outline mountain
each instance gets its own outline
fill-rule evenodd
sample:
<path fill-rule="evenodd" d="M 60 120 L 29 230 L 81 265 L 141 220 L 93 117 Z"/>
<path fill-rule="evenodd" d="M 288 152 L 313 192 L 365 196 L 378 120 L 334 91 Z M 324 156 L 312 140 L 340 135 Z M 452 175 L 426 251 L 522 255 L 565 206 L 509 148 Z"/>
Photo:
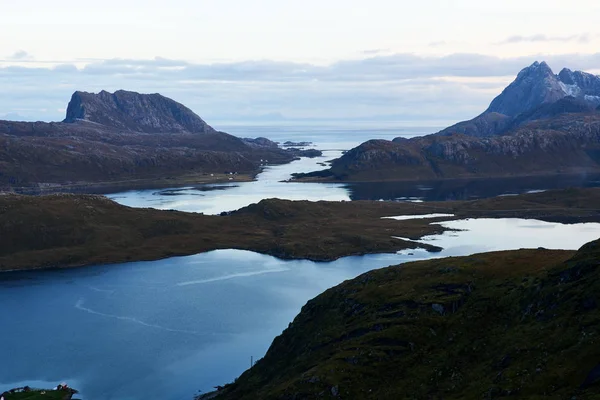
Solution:
<path fill-rule="evenodd" d="M 566 68 L 556 76 L 546 62 L 536 62 L 522 70 L 514 81 L 498 96 L 491 103 L 486 111 L 472 120 L 461 122 L 443 130 L 439 134 L 446 135 L 456 133 L 460 133 L 472 136 L 486 136 L 501 134 L 518 125 L 515 121 L 526 122 L 532 119 L 523 118 L 523 114 L 533 115 L 538 109 L 548 107 L 546 106 L 568 97 L 573 98 L 579 105 L 587 104 L 590 110 L 600 105 L 600 77 L 587 73 L 579 71 L 574 72 Z M 558 115 L 564 112 L 582 112 L 554 108 L 552 114 L 547 113 L 544 117 L 550 117 Z"/>
<path fill-rule="evenodd" d="M 73 94 L 67 108 L 65 122 L 74 122 L 80 120 L 98 123 L 113 128 L 137 132 L 150 133 L 215 133 L 214 129 L 188 108 L 173 100 L 158 94 L 141 94 L 129 91 L 120 90 L 113 93 L 102 91 L 97 94 L 78 91 Z"/>
<path fill-rule="evenodd" d="M 32 193 L 47 191 L 68 190 L 75 187 L 85 191 L 89 189 L 103 191 L 102 187 L 113 188 L 115 183 L 125 189 L 129 187 L 168 186 L 210 181 L 212 175 L 219 175 L 213 179 L 230 179 L 223 174 L 231 172 L 252 175 L 259 171 L 265 160 L 274 164 L 288 162 L 303 154 L 274 147 L 267 142 L 250 143 L 229 134 L 215 130 L 185 106 L 158 94 L 142 94 L 120 90 L 113 94 L 103 91 L 97 94 L 76 91 L 71 97 L 64 122 L 53 123 L 0 121 L 0 191 L 18 191 Z"/>
<path fill-rule="evenodd" d="M 530 66 L 522 70 L 518 75 L 515 81 L 510 84 L 500 95 L 495 98 L 485 112 L 486 113 L 496 112 L 510 117 L 514 117 L 521 113 L 535 108 L 545 103 L 552 103 L 568 95 L 566 87 L 553 72 L 545 62 L 539 63 L 537 61 Z"/>
<path fill-rule="evenodd" d="M 520 72 L 516 79 L 500 95 L 495 98 L 485 112 L 472 120 L 459 123 L 433 135 L 408 139 L 400 137 L 392 141 L 378 140 L 365 142 L 332 162 L 330 169 L 307 174 L 296 174 L 294 179 L 305 180 L 344 181 L 401 181 L 504 177 L 568 174 L 584 174 L 590 172 L 600 172 L 600 109 L 595 92 L 600 95 L 600 77 L 581 72 L 564 69 L 559 75 L 555 75 L 546 63 L 536 63 Z"/>
<path fill-rule="evenodd" d="M 599 293 L 600 287 L 600 240 L 584 245 L 578 252 L 539 249 L 489 253 L 410 263 L 372 271 L 330 289 L 307 303 L 286 330 L 275 339 L 264 357 L 231 384 L 219 391 L 204 397 L 218 400 L 273 399 L 485 399 L 500 398 L 541 399 L 598 399 L 600 390 L 600 348 L 597 344 L 600 327 Z"/>

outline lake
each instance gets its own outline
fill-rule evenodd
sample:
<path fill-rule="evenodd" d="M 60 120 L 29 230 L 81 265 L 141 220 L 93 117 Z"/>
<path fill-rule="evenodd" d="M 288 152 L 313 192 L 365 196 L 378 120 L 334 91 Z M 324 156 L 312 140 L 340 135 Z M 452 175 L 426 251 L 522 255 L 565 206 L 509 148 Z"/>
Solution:
<path fill-rule="evenodd" d="M 48 387 L 64 381 L 81 390 L 81 398 L 88 400 L 128 400 L 152 398 L 191 400 L 194 394 L 231 381 L 250 366 L 250 358 L 262 357 L 275 336 L 282 332 L 307 301 L 330 287 L 370 270 L 408 261 L 437 257 L 464 255 L 484 251 L 536 247 L 575 249 L 600 236 L 600 224 L 565 225 L 518 219 L 453 221 L 444 224 L 456 229 L 469 229 L 423 238 L 445 248 L 441 253 L 433 254 L 420 250 L 346 258 L 329 263 L 316 263 L 308 261 L 286 261 L 246 251 L 222 250 L 193 256 L 154 261 L 64 270 L 5 273 L 0 276 L 0 319 L 3 323 L 1 350 L 4 362 L 0 364 L 0 391 L 25 384 Z"/>
<path fill-rule="evenodd" d="M 279 198 L 292 200 L 329 201 L 353 200 L 430 201 L 465 200 L 572 187 L 600 187 L 600 175 L 586 174 L 574 176 L 509 178 L 410 182 L 396 182 L 348 184 L 329 184 L 282 182 L 291 178 L 291 174 L 297 172 L 308 172 L 325 169 L 322 164 L 341 156 L 342 152 L 372 138 L 391 140 L 397 136 L 412 137 L 438 131 L 436 127 L 424 127 L 410 128 L 385 126 L 379 129 L 358 127 L 316 126 L 293 127 L 287 126 L 223 126 L 218 128 L 242 137 L 264 136 L 282 143 L 286 141 L 309 141 L 314 143 L 314 147 L 323 151 L 323 157 L 310 159 L 306 158 L 284 165 L 266 167 L 254 182 L 243 182 L 180 188 L 176 191 L 170 190 L 137 190 L 107 195 L 119 203 L 134 207 L 148 207 L 214 214 L 238 209 L 266 198 Z"/>
<path fill-rule="evenodd" d="M 306 302 L 328 288 L 370 270 L 414 260 L 529 247 L 576 249 L 585 243 L 600 237 L 600 224 L 565 225 L 518 219 L 472 220 L 444 222 L 449 227 L 461 230 L 423 238 L 424 242 L 432 243 L 445 248 L 441 253 L 432 254 L 422 250 L 344 258 L 334 262 L 286 261 L 246 251 L 226 250 L 164 260 L 62 270 L 4 273 L 0 275 L 0 318 L 3 324 L 0 371 L 0 391 L 19 386 L 52 387 L 63 380 L 81 391 L 83 400 L 192 399 L 193 395 L 231 381 L 250 366 L 250 360 L 262 357 L 273 339 L 285 329 Z M 571 186 L 574 179 L 497 182 L 433 182 L 353 185 L 339 184 L 285 183 L 293 172 L 307 172 L 323 168 L 319 163 L 339 157 L 342 151 L 372 137 L 389 138 L 434 132 L 435 128 L 387 128 L 366 131 L 359 128 L 313 127 L 239 127 L 218 127 L 242 137 L 266 136 L 279 141 L 312 141 L 325 152 L 323 158 L 299 160 L 287 165 L 266 167 L 255 182 L 155 190 L 132 191 L 108 195 L 119 202 L 131 206 L 181 210 L 214 214 L 239 208 L 269 197 L 316 200 L 386 199 L 414 201 L 484 197 Z M 596 186 L 596 177 L 581 177 L 578 186 Z"/>

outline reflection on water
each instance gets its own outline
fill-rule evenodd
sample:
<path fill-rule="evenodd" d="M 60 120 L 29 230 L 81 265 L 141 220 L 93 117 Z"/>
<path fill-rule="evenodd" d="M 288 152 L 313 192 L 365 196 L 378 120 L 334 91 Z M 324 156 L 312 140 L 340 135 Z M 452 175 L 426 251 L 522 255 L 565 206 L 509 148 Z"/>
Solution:
<path fill-rule="evenodd" d="M 383 182 L 348 184 L 349 195 L 352 200 L 411 200 L 432 201 L 468 200 L 506 195 L 511 195 L 540 192 L 553 189 L 562 189 L 572 187 L 600 187 L 600 174 L 586 175 L 541 177 L 502 178 L 467 180 L 454 180 L 419 182 Z"/>
<path fill-rule="evenodd" d="M 323 151 L 323 156 L 312 159 L 305 158 L 285 165 L 267 167 L 257 178 L 256 182 L 234 182 L 225 184 L 166 189 L 162 191 L 151 190 L 131 191 L 107 196 L 122 204 L 134 207 L 148 207 L 214 214 L 237 209 L 267 198 L 316 201 L 321 200 L 337 201 L 346 200 L 436 201 L 465 200 L 572 187 L 600 187 L 600 174 L 592 175 L 483 179 L 418 182 L 331 183 L 327 184 L 282 182 L 291 178 L 291 173 L 305 173 L 325 169 L 328 162 L 342 155 L 343 150 L 348 150 L 367 140 L 375 138 L 390 140 L 398 136 L 411 137 L 439 131 L 440 128 L 384 126 L 377 128 L 366 126 L 288 126 L 282 125 L 260 126 L 239 126 L 233 125 L 220 128 L 241 137 L 251 137 L 264 136 L 282 143 L 286 141 L 312 141 L 316 148 Z"/>
<path fill-rule="evenodd" d="M 549 249 L 577 249 L 583 244 L 600 238 L 600 223 L 566 224 L 559 224 L 535 220 L 515 219 L 468 219 L 438 223 L 442 226 L 459 231 L 448 231 L 441 235 L 428 236 L 422 239 L 424 241 L 446 249 L 454 255 L 471 254 L 475 252 L 484 252 L 511 249 L 543 247 Z"/>
<path fill-rule="evenodd" d="M 325 151 L 324 156 L 311 159 L 305 158 L 283 165 L 266 167 L 254 182 L 243 182 L 171 189 L 161 191 L 151 190 L 131 191 L 107 196 L 124 205 L 135 207 L 151 207 L 159 209 L 172 209 L 191 212 L 201 212 L 207 214 L 218 214 L 222 212 L 235 210 L 268 198 L 276 198 L 294 200 L 308 200 L 312 201 L 325 200 L 333 201 L 350 200 L 345 184 L 288 183 L 283 181 L 289 179 L 294 172 L 307 172 L 324 168 L 317 164 L 342 156 L 340 151 Z"/>
<path fill-rule="evenodd" d="M 230 382 L 249 366 L 250 357 L 259 358 L 264 354 L 271 342 L 292 320 L 306 301 L 329 288 L 366 271 L 408 261 L 428 258 L 471 254 L 477 252 L 525 247 L 576 248 L 600 236 L 600 224 L 566 225 L 519 219 L 444 221 L 447 227 L 463 230 L 424 239 L 444 248 L 441 253 L 428 253 L 423 250 L 345 258 L 331 263 L 316 263 L 303 260 L 285 261 L 247 251 L 223 250 L 193 256 L 154 261 L 53 271 L 0 274 L 0 321 L 4 321 L 0 353 L 7 362 L 0 363 L 0 390 L 27 384 L 48 387 L 64 380 L 80 389 L 84 400 L 129 399 L 155 399 L 159 392 L 164 400 L 189 399 L 199 390 L 208 391 L 215 385 Z"/>

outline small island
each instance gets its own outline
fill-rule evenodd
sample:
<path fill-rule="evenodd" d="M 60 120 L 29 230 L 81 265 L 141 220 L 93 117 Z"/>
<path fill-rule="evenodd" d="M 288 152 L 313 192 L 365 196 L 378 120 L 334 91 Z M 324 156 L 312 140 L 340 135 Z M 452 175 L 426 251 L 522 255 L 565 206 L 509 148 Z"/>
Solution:
<path fill-rule="evenodd" d="M 71 400 L 73 396 L 78 393 L 78 391 L 69 387 L 67 384 L 63 383 L 52 389 L 38 389 L 27 386 L 12 389 L 0 394 L 0 400 Z"/>
<path fill-rule="evenodd" d="M 304 141 L 295 142 L 291 141 L 287 141 L 282 144 L 283 147 L 303 147 L 312 146 L 314 142 Z"/>

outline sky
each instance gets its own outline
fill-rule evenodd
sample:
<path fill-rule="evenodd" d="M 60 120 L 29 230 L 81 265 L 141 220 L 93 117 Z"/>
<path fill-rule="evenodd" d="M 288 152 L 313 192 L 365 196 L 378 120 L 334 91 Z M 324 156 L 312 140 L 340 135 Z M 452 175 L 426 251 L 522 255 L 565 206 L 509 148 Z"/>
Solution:
<path fill-rule="evenodd" d="M 545 59 L 556 72 L 565 67 L 600 73 L 600 2 L 589 0 L 516 0 L 429 0 L 421 1 L 387 0 L 253 0 L 168 0 L 104 0 L 100 2 L 61 0 L 0 0 L 0 118 L 49 121 L 63 119 L 66 106 L 73 91 L 130 90 L 146 93 L 161 93 L 191 108 L 207 121 L 311 120 L 394 120 L 403 124 L 437 125 L 477 116 L 523 67 Z"/>

